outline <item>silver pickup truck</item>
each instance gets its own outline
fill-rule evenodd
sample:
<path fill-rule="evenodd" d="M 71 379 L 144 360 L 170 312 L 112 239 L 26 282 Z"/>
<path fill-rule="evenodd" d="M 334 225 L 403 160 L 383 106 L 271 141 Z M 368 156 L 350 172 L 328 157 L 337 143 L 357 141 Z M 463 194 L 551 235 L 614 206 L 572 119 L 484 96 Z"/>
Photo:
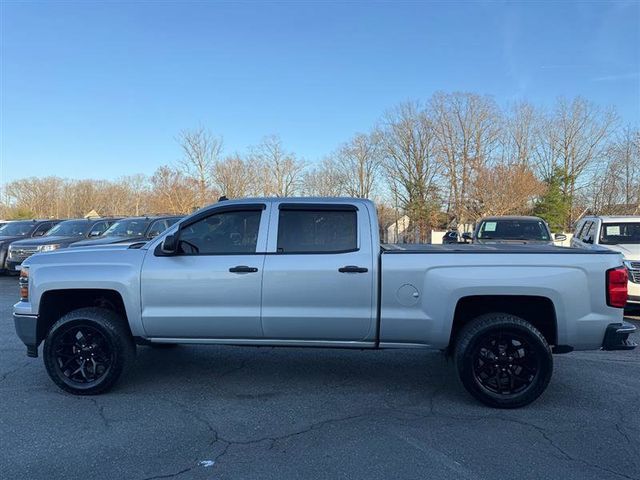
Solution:
<path fill-rule="evenodd" d="M 477 399 L 493 407 L 515 408 L 532 402 L 546 389 L 553 369 L 552 353 L 566 353 L 574 350 L 635 348 L 627 337 L 636 328 L 623 322 L 623 308 L 627 300 L 627 276 L 620 254 L 604 250 L 590 251 L 555 247 L 450 245 L 380 246 L 376 211 L 371 201 L 356 199 L 264 198 L 221 202 L 192 214 L 152 241 L 125 246 L 70 249 L 31 256 L 23 265 L 20 280 L 20 301 L 14 305 L 15 328 L 31 356 L 37 356 L 40 343 L 44 340 L 43 357 L 48 374 L 61 389 L 80 395 L 97 394 L 110 389 L 135 357 L 136 345 L 158 346 L 181 343 L 268 346 L 440 349 L 453 356 L 462 385 Z"/>

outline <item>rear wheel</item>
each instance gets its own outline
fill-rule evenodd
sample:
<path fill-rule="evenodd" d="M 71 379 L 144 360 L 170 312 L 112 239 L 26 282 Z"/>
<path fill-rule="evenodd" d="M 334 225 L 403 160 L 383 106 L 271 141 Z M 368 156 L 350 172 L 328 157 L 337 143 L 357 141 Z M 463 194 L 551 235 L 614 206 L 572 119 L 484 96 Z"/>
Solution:
<path fill-rule="evenodd" d="M 498 408 L 516 408 L 524 406 L 532 402 L 540 396 L 546 388 L 552 375 L 553 363 L 550 347 L 541 333 L 532 325 L 521 318 L 509 314 L 493 313 L 478 317 L 463 328 L 458 337 L 455 350 L 455 361 L 459 377 L 466 390 L 477 399 L 487 405 Z"/>
<path fill-rule="evenodd" d="M 115 313 L 109 310 L 100 308 L 82 308 L 68 313 L 55 323 L 47 335 L 43 351 L 43 359 L 49 376 L 59 387 L 68 392 L 79 395 L 90 395 L 102 393 L 112 388 L 126 368 L 131 365 L 135 356 L 135 344 L 123 320 Z"/>

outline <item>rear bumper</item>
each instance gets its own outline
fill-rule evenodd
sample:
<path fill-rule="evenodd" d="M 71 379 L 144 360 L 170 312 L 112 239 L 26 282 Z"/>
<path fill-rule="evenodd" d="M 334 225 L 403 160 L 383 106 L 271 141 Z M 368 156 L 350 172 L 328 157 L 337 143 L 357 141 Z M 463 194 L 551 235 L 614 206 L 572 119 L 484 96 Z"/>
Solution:
<path fill-rule="evenodd" d="M 38 315 L 34 314 L 18 314 L 14 313 L 13 316 L 16 333 L 27 348 L 27 355 L 30 357 L 38 357 L 38 340 L 37 335 Z"/>
<path fill-rule="evenodd" d="M 636 326 L 625 322 L 618 324 L 610 324 L 606 329 L 603 341 L 602 348 L 604 350 L 631 350 L 636 348 L 637 344 L 629 339 L 628 338 L 630 334 L 636 331 Z"/>

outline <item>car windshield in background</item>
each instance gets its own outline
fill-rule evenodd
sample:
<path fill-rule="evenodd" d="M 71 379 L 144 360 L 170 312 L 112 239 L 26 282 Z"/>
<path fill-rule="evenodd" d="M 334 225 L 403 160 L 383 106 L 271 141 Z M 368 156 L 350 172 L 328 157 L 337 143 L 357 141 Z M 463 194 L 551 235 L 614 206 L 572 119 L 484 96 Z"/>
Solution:
<path fill-rule="evenodd" d="M 550 241 L 550 236 L 547 228 L 542 221 L 530 220 L 517 220 L 501 220 L 483 221 L 478 232 L 477 238 L 484 240 L 496 239 L 503 240 L 519 240 Z"/>
<path fill-rule="evenodd" d="M 0 227 L 0 236 L 25 236 L 29 234 L 32 230 L 35 224 L 32 222 L 12 222 Z"/>
<path fill-rule="evenodd" d="M 151 222 L 151 220 L 145 219 L 143 220 L 137 219 L 135 220 L 127 220 L 119 221 L 115 223 L 105 231 L 104 236 L 118 236 L 125 237 L 142 236 Z"/>
<path fill-rule="evenodd" d="M 640 244 L 640 222 L 622 222 L 620 223 L 604 223 L 601 230 L 600 239 L 600 244 L 608 245 L 629 244 Z"/>
<path fill-rule="evenodd" d="M 59 223 L 46 233 L 45 236 L 80 236 L 85 235 L 89 228 L 91 223 L 85 220 L 78 220 L 74 221 L 67 221 Z"/>

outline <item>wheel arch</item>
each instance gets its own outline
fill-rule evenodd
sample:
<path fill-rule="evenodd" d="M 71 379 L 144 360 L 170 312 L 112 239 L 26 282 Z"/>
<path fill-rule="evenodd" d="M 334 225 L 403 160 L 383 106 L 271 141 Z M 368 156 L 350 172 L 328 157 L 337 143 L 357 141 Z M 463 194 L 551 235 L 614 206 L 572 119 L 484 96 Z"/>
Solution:
<path fill-rule="evenodd" d="M 50 290 L 43 292 L 40 298 L 38 311 L 39 311 L 36 336 L 38 345 L 42 342 L 55 322 L 67 313 L 80 308 L 89 307 L 96 307 L 103 308 L 116 313 L 121 320 L 127 331 L 131 334 L 127 313 L 122 295 L 117 290 L 109 289 L 87 289 L 76 288 L 70 289 Z"/>
<path fill-rule="evenodd" d="M 544 296 L 524 295 L 469 295 L 459 299 L 455 307 L 449 341 L 448 352 L 452 349 L 461 330 L 476 318 L 482 315 L 490 313 L 502 313 L 514 315 L 523 319 L 538 329 L 542 334 L 549 345 L 558 345 L 558 330 L 556 310 L 554 303 L 550 298 Z"/>

